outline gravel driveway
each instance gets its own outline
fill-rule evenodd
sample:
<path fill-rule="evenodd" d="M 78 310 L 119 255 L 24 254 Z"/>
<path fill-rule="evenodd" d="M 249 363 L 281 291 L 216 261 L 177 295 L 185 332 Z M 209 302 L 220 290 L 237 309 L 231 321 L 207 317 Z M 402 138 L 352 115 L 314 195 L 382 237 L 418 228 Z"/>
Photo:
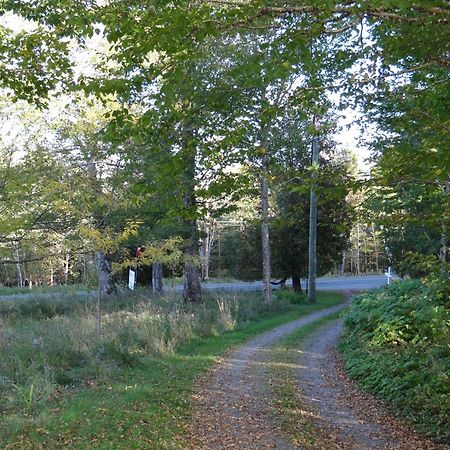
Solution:
<path fill-rule="evenodd" d="M 363 392 L 347 377 L 344 370 L 341 356 L 336 350 L 336 345 L 342 333 L 342 320 L 335 320 L 316 334 L 303 348 L 299 362 L 298 377 L 298 388 L 304 396 L 303 401 L 310 404 L 316 412 L 317 419 L 316 424 L 319 428 L 327 430 L 329 434 L 337 444 L 337 448 L 348 449 L 402 449 L 406 450 L 447 448 L 426 440 L 412 431 L 404 421 L 390 413 L 385 405 L 370 395 Z"/>
<path fill-rule="evenodd" d="M 236 349 L 222 359 L 206 377 L 199 381 L 197 390 L 193 398 L 194 422 L 189 448 L 198 449 L 288 449 L 294 448 L 284 438 L 268 415 L 265 399 L 267 395 L 263 388 L 266 357 L 270 346 L 301 327 L 346 307 L 348 302 L 316 312 L 262 334 Z"/>
<path fill-rule="evenodd" d="M 266 389 L 266 370 L 270 361 L 270 347 L 282 339 L 307 324 L 343 309 L 349 304 L 349 300 L 343 304 L 316 312 L 262 334 L 223 357 L 214 368 L 198 381 L 192 400 L 194 421 L 188 440 L 187 449 L 295 449 L 270 416 L 270 394 Z M 388 412 L 382 404 L 369 395 L 362 393 L 346 376 L 339 356 L 334 349 L 342 330 L 341 321 L 334 321 L 319 331 L 304 345 L 298 365 L 298 388 L 303 400 L 316 411 L 316 425 L 328 434 L 336 449 L 431 449 L 444 448 L 425 440 L 411 431 L 403 422 Z"/>

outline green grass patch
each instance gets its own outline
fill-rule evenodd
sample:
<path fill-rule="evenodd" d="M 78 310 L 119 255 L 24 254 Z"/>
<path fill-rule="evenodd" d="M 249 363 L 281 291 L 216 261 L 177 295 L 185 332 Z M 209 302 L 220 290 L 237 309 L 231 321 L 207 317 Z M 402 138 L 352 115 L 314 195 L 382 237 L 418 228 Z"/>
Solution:
<path fill-rule="evenodd" d="M 274 294 L 275 298 L 278 300 L 286 300 L 293 304 L 305 304 L 308 302 L 308 298 L 306 294 L 301 292 L 296 292 L 290 289 L 278 289 Z"/>
<path fill-rule="evenodd" d="M 377 397 L 388 401 L 396 410 L 404 415 L 417 430 L 440 442 L 450 442 L 450 314 L 448 299 L 444 294 L 449 287 L 424 284 L 418 281 L 409 281 L 395 284 L 389 287 L 361 294 L 353 302 L 345 322 L 345 335 L 341 345 L 347 371 L 362 387 Z"/>
<path fill-rule="evenodd" d="M 214 363 L 217 357 L 229 348 L 271 328 L 317 310 L 334 305 L 342 301 L 340 294 L 321 293 L 317 305 L 292 305 L 286 302 L 276 302 L 271 306 L 263 305 L 259 294 L 242 293 L 238 296 L 211 296 L 205 305 L 185 305 L 172 299 L 166 303 L 160 298 L 157 305 L 137 305 L 133 308 L 110 314 L 102 337 L 95 336 L 91 315 L 59 317 L 34 322 L 30 319 L 15 323 L 7 332 L 15 335 L 9 346 L 1 346 L 2 372 L 9 370 L 0 388 L 1 413 L 0 448 L 72 448 L 81 449 L 180 448 L 184 446 L 182 439 L 190 420 L 189 400 L 195 378 Z M 54 377 L 56 368 L 61 366 L 65 369 L 60 371 L 58 379 Z"/>
<path fill-rule="evenodd" d="M 311 405 L 305 402 L 299 389 L 297 380 L 300 355 L 299 353 L 307 340 L 312 339 L 319 333 L 322 328 L 340 316 L 343 312 L 337 312 L 313 322 L 299 329 L 272 347 L 270 351 L 269 366 L 267 373 L 268 387 L 272 394 L 271 407 L 277 422 L 282 430 L 296 448 L 308 449 L 327 448 L 335 448 L 329 437 L 316 425 L 315 412 Z"/>
<path fill-rule="evenodd" d="M 26 287 L 18 288 L 20 287 L 10 287 L 0 286 L 0 296 L 23 294 L 37 295 L 42 294 L 72 294 L 78 291 L 83 291 L 88 290 L 86 286 L 82 284 L 68 284 L 66 285 L 42 286 L 37 286 L 32 288 Z"/>

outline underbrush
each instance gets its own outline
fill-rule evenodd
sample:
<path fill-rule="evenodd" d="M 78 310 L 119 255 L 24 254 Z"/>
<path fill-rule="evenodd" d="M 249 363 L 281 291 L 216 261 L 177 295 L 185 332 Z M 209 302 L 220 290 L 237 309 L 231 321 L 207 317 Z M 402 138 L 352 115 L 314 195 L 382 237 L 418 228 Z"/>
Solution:
<path fill-rule="evenodd" d="M 32 295 L 47 294 L 62 294 L 60 293 L 69 294 L 74 293 L 81 290 L 85 290 L 86 286 L 82 284 L 69 284 L 65 285 L 58 285 L 50 286 L 48 285 L 36 286 L 31 289 L 28 287 L 12 287 L 0 286 L 0 295 L 6 295 L 28 294 Z"/>
<path fill-rule="evenodd" d="M 294 307 L 285 301 L 278 301 L 270 306 L 264 304 L 257 293 L 239 293 L 239 302 L 233 294 L 208 294 L 204 304 L 184 304 L 179 298 L 172 296 L 149 298 L 142 295 L 113 297 L 104 301 L 101 333 L 97 330 L 94 300 L 75 298 L 20 300 L 0 305 L 0 409 L 4 412 L 20 409 L 30 412 L 38 409 L 50 401 L 64 389 L 72 389 L 105 379 L 118 368 L 140 366 L 143 357 L 150 355 L 160 356 L 172 353 L 177 347 L 194 339 L 218 335 L 268 315 L 290 311 Z"/>
<path fill-rule="evenodd" d="M 303 293 L 299 292 L 296 292 L 290 289 L 280 289 L 276 291 L 274 295 L 277 300 L 288 301 L 292 304 L 306 304 L 308 301 L 307 295 Z"/>
<path fill-rule="evenodd" d="M 450 410 L 450 313 L 446 283 L 425 284 L 419 281 L 405 281 L 381 289 L 363 293 L 354 300 L 345 322 L 345 334 L 341 344 L 348 373 L 366 389 L 378 397 L 386 400 L 407 417 L 418 430 L 441 442 L 448 442 L 450 438 L 449 414 Z"/>
<path fill-rule="evenodd" d="M 195 378 L 214 363 L 219 355 L 232 346 L 240 344 L 250 337 L 314 311 L 332 306 L 342 301 L 341 294 L 319 293 L 317 304 L 293 305 L 287 301 L 277 300 L 270 305 L 263 304 L 260 292 L 222 293 L 204 292 L 205 302 L 201 305 L 185 305 L 179 298 L 170 296 L 149 298 L 142 292 L 132 296 L 112 298 L 104 302 L 103 333 L 98 334 L 92 304 L 69 309 L 67 314 L 37 320 L 31 315 L 3 316 L 0 338 L 0 447 L 17 449 L 50 448 L 186 448 L 182 441 L 189 430 L 191 396 Z"/>

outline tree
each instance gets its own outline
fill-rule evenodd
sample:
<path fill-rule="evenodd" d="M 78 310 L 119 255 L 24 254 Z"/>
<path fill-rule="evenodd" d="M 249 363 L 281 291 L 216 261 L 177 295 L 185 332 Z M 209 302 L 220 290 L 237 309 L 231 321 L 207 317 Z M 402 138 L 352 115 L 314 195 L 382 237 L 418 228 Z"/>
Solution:
<path fill-rule="evenodd" d="M 284 152 L 283 158 L 278 161 L 278 171 L 276 195 L 277 214 L 273 226 L 274 274 L 283 279 L 292 277 L 294 291 L 302 291 L 300 279 L 308 273 L 309 185 L 307 173 L 310 168 L 310 156 L 304 140 L 302 145 L 295 144 L 289 150 Z M 347 246 L 353 216 L 351 207 L 346 200 L 351 187 L 351 178 L 349 174 L 349 162 L 345 157 L 333 155 L 332 143 L 323 141 L 316 190 L 317 194 L 318 216 L 317 236 L 318 270 L 319 275 L 324 275 L 334 268 Z M 302 139 L 297 139 L 298 144 Z"/>
<path fill-rule="evenodd" d="M 371 117 L 377 124 L 381 132 L 373 144 L 376 157 L 376 164 L 373 170 L 368 199 L 365 205 L 370 209 L 371 218 L 383 226 L 383 236 L 390 254 L 391 261 L 401 272 L 413 274 L 415 270 L 414 265 L 407 259 L 410 253 L 427 257 L 432 255 L 444 265 L 447 259 L 447 232 L 449 225 L 450 161 L 447 149 L 449 105 L 447 100 L 448 84 L 448 72 L 443 59 L 425 64 L 413 74 L 403 78 L 394 83 L 385 84 L 384 89 L 373 95 L 369 104 Z M 448 44 L 436 37 L 436 51 L 438 56 Z M 423 37 L 416 36 L 422 46 Z"/>

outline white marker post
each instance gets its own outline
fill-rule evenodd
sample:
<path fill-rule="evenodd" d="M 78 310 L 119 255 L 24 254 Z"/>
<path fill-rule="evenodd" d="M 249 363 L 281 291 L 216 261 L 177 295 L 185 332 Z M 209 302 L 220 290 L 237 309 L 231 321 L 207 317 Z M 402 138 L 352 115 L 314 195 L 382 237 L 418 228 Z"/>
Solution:
<path fill-rule="evenodd" d="M 135 289 L 136 279 L 136 273 L 134 270 L 130 269 L 129 270 L 129 281 L 128 286 L 130 290 L 134 290 Z"/>
<path fill-rule="evenodd" d="M 384 274 L 387 278 L 387 285 L 390 285 L 390 282 L 392 278 L 391 267 L 388 267 L 388 271 Z"/>

